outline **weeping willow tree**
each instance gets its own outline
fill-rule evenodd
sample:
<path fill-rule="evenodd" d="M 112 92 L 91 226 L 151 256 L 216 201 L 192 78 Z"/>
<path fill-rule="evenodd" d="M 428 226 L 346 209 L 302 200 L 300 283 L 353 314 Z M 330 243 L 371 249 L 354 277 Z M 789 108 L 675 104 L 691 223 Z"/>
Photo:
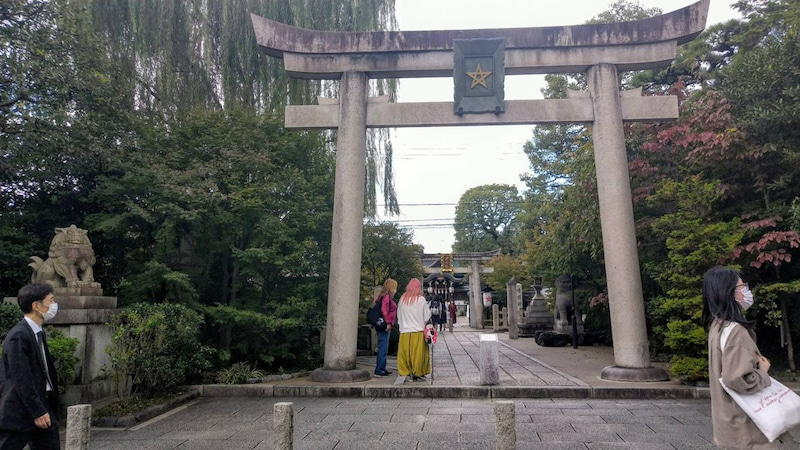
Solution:
<path fill-rule="evenodd" d="M 288 79 L 280 60 L 263 55 L 258 48 L 250 18 L 251 13 L 294 26 L 323 31 L 383 31 L 397 29 L 392 0 L 98 0 L 88 2 L 92 19 L 98 31 L 107 38 L 108 52 L 120 71 L 125 72 L 129 85 L 120 87 L 130 94 L 137 107 L 156 116 L 168 119 L 179 112 L 199 108 L 225 109 L 236 106 L 259 112 L 282 112 L 286 104 L 313 104 L 318 96 L 336 96 L 338 83 Z M 391 167 L 392 151 L 387 130 L 371 130 L 367 148 L 366 215 L 375 215 L 377 191 L 380 186 L 388 213 L 398 213 Z M 396 80 L 374 80 L 371 84 L 371 95 L 396 95 Z"/>

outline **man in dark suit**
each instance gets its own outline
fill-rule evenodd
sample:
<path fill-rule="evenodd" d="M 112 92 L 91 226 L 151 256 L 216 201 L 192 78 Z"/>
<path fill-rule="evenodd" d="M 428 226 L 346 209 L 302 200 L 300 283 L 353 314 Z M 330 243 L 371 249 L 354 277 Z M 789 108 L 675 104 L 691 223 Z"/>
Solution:
<path fill-rule="evenodd" d="M 21 449 L 29 442 L 31 450 L 46 449 L 61 449 L 56 414 L 58 410 L 58 387 L 56 370 L 48 350 L 42 326 L 45 321 L 54 318 L 58 306 L 53 297 L 53 288 L 48 284 L 29 284 L 20 289 L 17 298 L 18 304 L 24 314 L 24 318 L 10 330 L 3 344 L 0 368 L 0 450 Z"/>

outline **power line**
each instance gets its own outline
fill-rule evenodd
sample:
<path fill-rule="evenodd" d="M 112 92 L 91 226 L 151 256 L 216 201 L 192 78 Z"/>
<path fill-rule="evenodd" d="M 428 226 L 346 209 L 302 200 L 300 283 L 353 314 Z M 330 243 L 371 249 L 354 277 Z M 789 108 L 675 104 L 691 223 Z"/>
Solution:
<path fill-rule="evenodd" d="M 404 207 L 432 206 L 455 206 L 459 205 L 459 201 L 454 203 L 402 203 L 397 206 Z M 488 202 L 464 202 L 463 205 L 482 205 Z M 522 200 L 520 201 L 506 201 L 502 203 L 506 204 L 523 204 L 526 202 Z M 385 204 L 378 204 L 377 207 L 385 207 Z"/>
<path fill-rule="evenodd" d="M 450 217 L 448 218 L 443 218 L 427 219 L 429 218 L 421 219 L 395 219 L 385 220 L 388 222 L 400 223 L 401 222 L 427 222 L 454 221 L 454 217 Z"/>
<path fill-rule="evenodd" d="M 398 206 L 404 207 L 405 206 L 455 206 L 459 203 L 407 203 L 405 204 L 399 204 Z M 385 207 L 387 205 L 383 204 L 378 204 L 377 206 L 381 207 Z"/>

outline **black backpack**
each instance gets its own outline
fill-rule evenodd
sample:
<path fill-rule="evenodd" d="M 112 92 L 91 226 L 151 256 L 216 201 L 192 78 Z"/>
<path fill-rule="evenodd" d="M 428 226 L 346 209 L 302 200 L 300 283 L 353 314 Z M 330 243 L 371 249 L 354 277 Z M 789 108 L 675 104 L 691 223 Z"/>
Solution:
<path fill-rule="evenodd" d="M 439 301 L 435 300 L 434 299 L 431 303 L 430 308 L 432 315 L 439 316 L 441 313 L 441 309 L 440 311 L 441 306 Z"/>
<path fill-rule="evenodd" d="M 382 310 L 383 297 L 374 303 L 374 304 L 367 312 L 366 316 L 367 322 L 375 327 L 379 331 L 385 331 L 387 328 L 387 324 L 382 316 Z"/>

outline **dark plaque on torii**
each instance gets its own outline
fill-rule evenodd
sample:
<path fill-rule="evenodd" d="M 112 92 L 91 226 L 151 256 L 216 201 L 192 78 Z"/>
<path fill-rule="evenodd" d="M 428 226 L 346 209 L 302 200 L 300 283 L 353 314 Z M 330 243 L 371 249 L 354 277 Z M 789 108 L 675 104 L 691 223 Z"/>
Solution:
<path fill-rule="evenodd" d="M 504 60 L 505 38 L 485 39 L 453 40 L 454 48 L 454 113 L 460 116 L 464 114 L 494 113 L 498 115 L 504 111 Z"/>

